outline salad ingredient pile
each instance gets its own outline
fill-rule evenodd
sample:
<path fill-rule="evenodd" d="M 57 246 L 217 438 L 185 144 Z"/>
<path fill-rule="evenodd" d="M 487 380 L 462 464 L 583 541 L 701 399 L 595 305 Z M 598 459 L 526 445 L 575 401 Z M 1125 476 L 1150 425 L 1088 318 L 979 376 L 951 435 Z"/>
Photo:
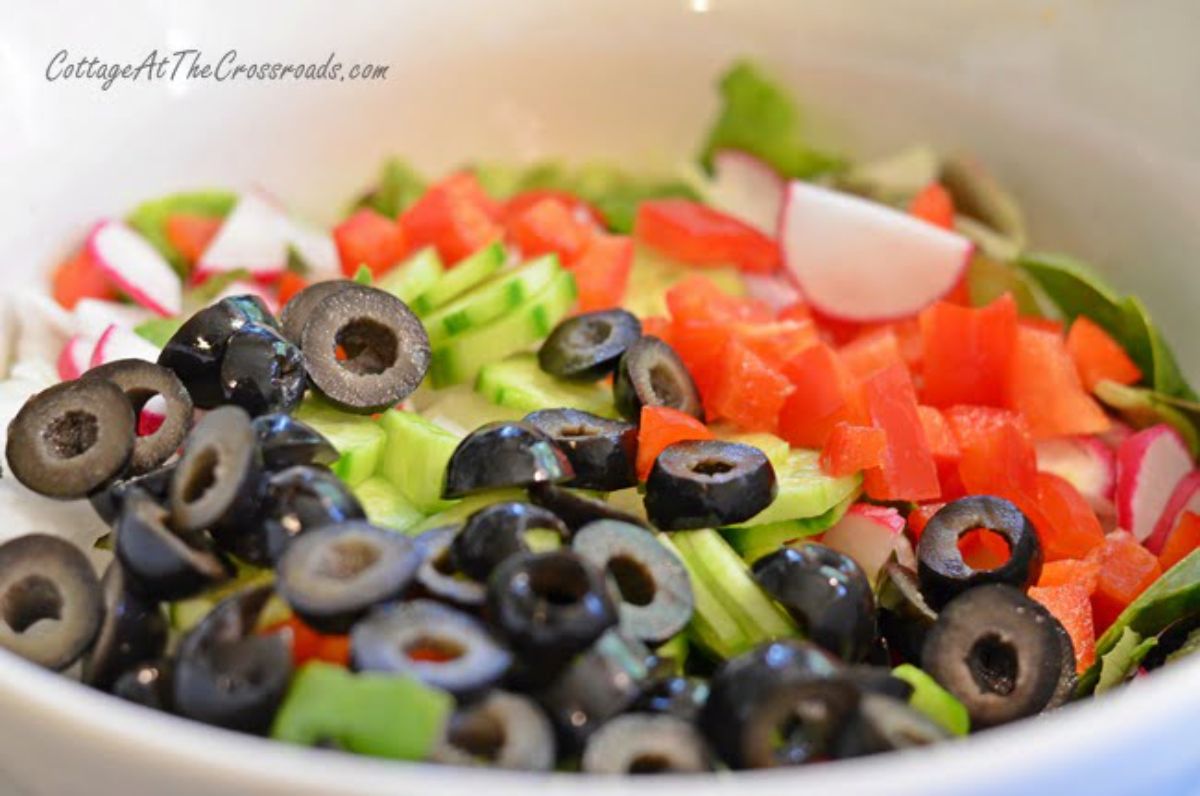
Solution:
<path fill-rule="evenodd" d="M 722 105 L 694 171 L 673 179 L 597 167 L 469 165 L 432 184 L 397 160 L 329 233 L 300 221 L 263 193 L 176 193 L 99 224 L 53 276 L 54 305 L 21 315 L 22 342 L 3 395 L 21 397 L 7 430 L 8 491 L 34 518 L 0 549 L 0 647 L 119 698 L 210 725 L 296 744 L 401 760 L 606 774 L 688 772 L 804 765 L 935 743 L 1043 713 L 1111 689 L 1200 649 L 1200 405 L 1143 305 L 1067 257 L 1029 253 L 1019 207 L 975 160 L 914 147 L 885 160 L 854 163 L 808 141 L 799 108 L 753 65 L 737 64 L 720 81 Z M 100 532 L 91 561 L 58 520 L 35 519 L 44 507 L 80 506 Z"/>

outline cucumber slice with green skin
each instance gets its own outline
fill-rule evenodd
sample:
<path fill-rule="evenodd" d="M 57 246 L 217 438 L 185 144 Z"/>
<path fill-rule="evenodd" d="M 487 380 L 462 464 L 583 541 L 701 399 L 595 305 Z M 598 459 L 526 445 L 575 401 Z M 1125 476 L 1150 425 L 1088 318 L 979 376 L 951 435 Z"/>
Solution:
<path fill-rule="evenodd" d="M 423 317 L 477 286 L 502 268 L 506 260 L 506 253 L 502 243 L 496 242 L 476 252 L 450 269 L 445 271 L 435 283 L 409 303 L 412 310 L 418 315 Z"/>
<path fill-rule="evenodd" d="M 385 274 L 377 283 L 377 287 L 399 298 L 407 304 L 411 304 L 416 298 L 431 289 L 444 274 L 444 269 L 435 247 L 426 247 L 410 257 L 402 263 Z"/>
<path fill-rule="evenodd" d="M 746 562 L 750 564 L 792 542 L 821 534 L 837 523 L 859 496 L 855 493 L 823 514 L 815 517 L 787 520 L 763 525 L 720 528 L 721 535 Z"/>
<path fill-rule="evenodd" d="M 355 487 L 353 491 L 363 507 L 370 522 L 378 526 L 404 532 L 424 520 L 425 515 L 408 501 L 389 480 L 377 476 L 369 479 Z"/>
<path fill-rule="evenodd" d="M 386 434 L 376 421 L 368 417 L 345 413 L 311 398 L 303 404 L 295 414 L 296 418 L 310 425 L 328 439 L 340 455 L 331 468 L 336 475 L 352 487 L 359 485 L 375 474 L 378 469 L 386 443 Z"/>
<path fill-rule="evenodd" d="M 696 598 L 691 630 L 697 643 L 719 658 L 730 658 L 770 640 L 802 635 L 788 614 L 765 594 L 754 580 L 746 564 L 718 533 L 708 529 L 658 536 L 679 554 L 689 573 Z"/>
<path fill-rule="evenodd" d="M 460 525 L 473 514 L 486 506 L 505 501 L 528 501 L 528 495 L 524 490 L 506 489 L 471 496 L 461 499 L 445 510 L 428 517 L 410 529 L 408 533 L 413 535 L 437 528 Z"/>
<path fill-rule="evenodd" d="M 460 440 L 459 436 L 429 421 L 418 414 L 396 410 L 388 410 L 379 422 L 386 435 L 386 444 L 383 458 L 380 464 L 380 473 L 417 509 L 425 514 L 434 514 L 453 505 L 441 497 L 446 466 Z"/>
<path fill-rule="evenodd" d="M 436 346 L 450 337 L 484 325 L 504 315 L 543 290 L 561 270 L 556 256 L 548 255 L 528 262 L 514 269 L 497 273 L 478 286 L 422 318 L 432 345 Z"/>
<path fill-rule="evenodd" d="M 803 449 L 794 449 L 789 452 L 785 465 L 776 468 L 778 491 L 775 499 L 765 510 L 737 527 L 759 526 L 800 519 L 818 517 L 858 493 L 861 488 L 862 478 L 860 474 L 842 477 L 832 477 L 823 472 L 820 465 L 818 451 Z"/>
<path fill-rule="evenodd" d="M 617 416 L 612 390 L 598 384 L 581 384 L 556 378 L 541 370 L 535 354 L 523 353 L 485 366 L 480 370 L 474 389 L 491 402 L 518 411 L 522 415 L 548 407 L 577 409 L 604 417 L 613 418 Z"/>
<path fill-rule="evenodd" d="M 665 299 L 666 291 L 675 284 L 698 273 L 694 267 L 672 261 L 644 247 L 638 247 L 630 275 L 623 305 L 628 310 L 640 318 L 655 316 L 670 316 Z M 747 292 L 738 270 L 732 267 L 718 268 L 704 268 L 703 275 L 714 282 L 725 292 L 734 296 L 743 296 Z"/>
<path fill-rule="evenodd" d="M 489 324 L 449 338 L 439 347 L 434 347 L 430 375 L 433 386 L 438 389 L 456 384 L 469 383 L 476 378 L 483 367 L 532 346 L 546 337 L 556 324 L 570 312 L 577 295 L 574 278 L 569 272 L 561 271 L 543 291 L 518 308 Z"/>

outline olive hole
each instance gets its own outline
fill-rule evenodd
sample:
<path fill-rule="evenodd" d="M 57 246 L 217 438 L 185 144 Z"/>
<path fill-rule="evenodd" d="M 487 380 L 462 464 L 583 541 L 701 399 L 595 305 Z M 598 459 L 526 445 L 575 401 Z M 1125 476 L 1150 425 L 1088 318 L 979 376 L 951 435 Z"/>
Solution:
<path fill-rule="evenodd" d="M 191 467 L 187 474 L 182 493 L 183 501 L 191 505 L 201 500 L 217 482 L 217 469 L 220 462 L 220 456 L 215 448 L 205 448 L 193 458 Z"/>
<path fill-rule="evenodd" d="M 345 357 L 338 360 L 341 366 L 357 375 L 376 375 L 382 373 L 394 365 L 397 361 L 399 348 L 398 339 L 393 329 L 371 319 L 361 318 L 347 323 L 338 330 L 335 339 L 336 346 L 344 353 Z"/>
<path fill-rule="evenodd" d="M 734 465 L 722 460 L 711 459 L 707 459 L 696 463 L 691 468 L 693 472 L 700 475 L 711 476 L 725 474 L 735 469 Z"/>
<path fill-rule="evenodd" d="M 566 427 L 559 430 L 559 436 L 569 438 L 577 438 L 594 436 L 599 433 L 599 430 L 585 425 L 579 425 Z"/>
<path fill-rule="evenodd" d="M 610 323 L 594 321 L 593 322 L 581 324 L 572 330 L 570 341 L 572 345 L 582 347 L 589 347 L 601 345 L 612 336 L 613 328 Z"/>
<path fill-rule="evenodd" d="M 73 410 L 53 419 L 44 431 L 44 438 L 48 444 L 53 455 L 61 459 L 72 459 L 89 451 L 97 443 L 99 426 L 96 416 L 87 412 Z"/>
<path fill-rule="evenodd" d="M 823 726 L 829 721 L 829 710 L 821 699 L 800 699 L 794 703 L 789 711 L 775 726 L 772 735 L 772 746 L 782 759 L 787 759 L 793 752 L 805 750 L 819 742 Z"/>
<path fill-rule="evenodd" d="M 452 723 L 449 734 L 449 742 L 456 748 L 479 760 L 486 761 L 495 761 L 506 744 L 507 736 L 504 724 L 493 716 L 483 711 L 474 711 L 456 718 Z"/>
<path fill-rule="evenodd" d="M 366 540 L 343 539 L 330 544 L 323 552 L 316 565 L 315 574 L 321 577 L 336 580 L 345 580 L 354 578 L 378 562 L 380 555 L 378 548 Z"/>
<path fill-rule="evenodd" d="M 465 654 L 465 650 L 461 644 L 454 640 L 430 635 L 424 635 L 407 644 L 404 648 L 404 654 L 411 660 L 419 662 L 436 663 L 447 663 L 459 659 Z"/>
<path fill-rule="evenodd" d="M 30 575 L 10 586 L 5 592 L 0 610 L 7 625 L 15 632 L 19 634 L 23 633 L 39 621 L 45 620 L 60 621 L 63 605 L 62 596 L 56 584 L 46 577 L 34 574 Z"/>
<path fill-rule="evenodd" d="M 630 763 L 627 773 L 638 775 L 660 774 L 671 771 L 673 767 L 670 760 L 662 754 L 654 753 L 643 753 L 635 757 Z"/>
<path fill-rule="evenodd" d="M 977 571 L 985 571 L 998 568 L 1006 564 L 1011 557 L 1011 548 L 1007 538 L 1001 534 L 986 528 L 973 528 L 960 535 L 957 545 L 964 562 L 971 568 Z"/>
<path fill-rule="evenodd" d="M 645 606 L 653 601 L 657 590 L 654 578 L 643 563 L 627 556 L 622 555 L 615 557 L 608 562 L 607 571 L 615 581 L 623 601 L 636 606 Z"/>
<path fill-rule="evenodd" d="M 984 692 L 1007 696 L 1011 695 L 1015 689 L 1019 671 L 1018 657 L 1014 645 L 993 633 L 982 635 L 972 646 L 967 657 L 967 665 L 978 687 Z"/>
<path fill-rule="evenodd" d="M 559 606 L 575 605 L 587 592 L 588 580 L 586 572 L 574 562 L 564 561 L 550 566 L 537 567 L 530 574 L 530 588 L 538 597 L 550 605 Z"/>
<path fill-rule="evenodd" d="M 665 364 L 660 363 L 652 366 L 649 371 L 649 380 L 651 389 L 661 405 L 671 407 L 680 405 L 683 401 L 683 395 L 678 385 L 675 373 Z"/>

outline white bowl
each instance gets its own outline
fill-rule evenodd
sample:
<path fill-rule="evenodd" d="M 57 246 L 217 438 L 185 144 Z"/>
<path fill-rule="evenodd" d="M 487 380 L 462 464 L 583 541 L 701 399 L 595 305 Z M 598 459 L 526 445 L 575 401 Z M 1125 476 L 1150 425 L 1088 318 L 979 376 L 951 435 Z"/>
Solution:
<path fill-rule="evenodd" d="M 1173 337 L 1186 370 L 1200 374 L 1200 348 L 1187 325 L 1200 288 L 1200 155 L 1199 50 L 1194 45 L 1198 6 L 1186 0 L 1140 3 L 903 0 L 797 4 L 723 0 L 635 0 L 395 2 L 195 2 L 5 3 L 0 34 L 0 263 L 7 289 L 32 280 L 71 247 L 92 220 L 165 190 L 199 185 L 263 185 L 318 220 L 332 218 L 388 152 L 407 154 L 433 173 L 467 158 L 607 157 L 631 164 L 672 165 L 693 153 L 714 104 L 713 77 L 737 55 L 758 58 L 786 78 L 813 113 L 819 134 L 850 152 L 875 155 L 917 140 L 977 152 L 1023 197 L 1037 243 L 1092 258 L 1122 286 L 1138 290 Z M 1176 666 L 1105 699 L 931 750 L 795 771 L 662 782 L 542 778 L 386 763 L 271 744 L 135 709 L 0 653 L 0 791 L 8 793 L 259 794 L 398 794 L 650 793 L 649 788 L 717 792 L 942 794 L 1072 791 L 1091 794 L 1182 793 L 1197 789 L 1200 759 L 1194 727 L 1200 712 L 1200 660 Z M 45 79 L 47 65 L 57 50 L 121 61 L 196 46 L 211 60 L 236 47 L 241 61 L 323 61 L 332 50 L 347 63 L 389 64 L 388 80 L 374 83 L 119 82 L 105 92 L 94 82 Z"/>

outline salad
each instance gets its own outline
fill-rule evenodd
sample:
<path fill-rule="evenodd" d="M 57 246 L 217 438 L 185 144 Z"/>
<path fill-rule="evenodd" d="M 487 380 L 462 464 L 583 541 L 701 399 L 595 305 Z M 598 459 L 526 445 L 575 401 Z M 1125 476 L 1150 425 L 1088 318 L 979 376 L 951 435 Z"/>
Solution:
<path fill-rule="evenodd" d="M 1104 694 L 1200 648 L 1200 404 L 1144 306 L 1073 259 L 1030 250 L 1019 206 L 975 159 L 916 147 L 864 162 L 813 146 L 794 101 L 752 63 L 737 63 L 720 79 L 720 108 L 695 164 L 669 176 L 547 162 L 518 167 L 473 162 L 435 180 L 394 159 L 331 231 L 301 221 L 265 192 L 204 191 L 167 195 L 97 224 L 53 275 L 51 297 L 27 293 L 4 309 L 6 471 L 0 489 L 13 532 L 0 547 L 0 647 L 119 698 L 210 725 L 296 744 L 400 760 L 605 774 L 717 771 L 811 764 L 948 741 Z"/>

